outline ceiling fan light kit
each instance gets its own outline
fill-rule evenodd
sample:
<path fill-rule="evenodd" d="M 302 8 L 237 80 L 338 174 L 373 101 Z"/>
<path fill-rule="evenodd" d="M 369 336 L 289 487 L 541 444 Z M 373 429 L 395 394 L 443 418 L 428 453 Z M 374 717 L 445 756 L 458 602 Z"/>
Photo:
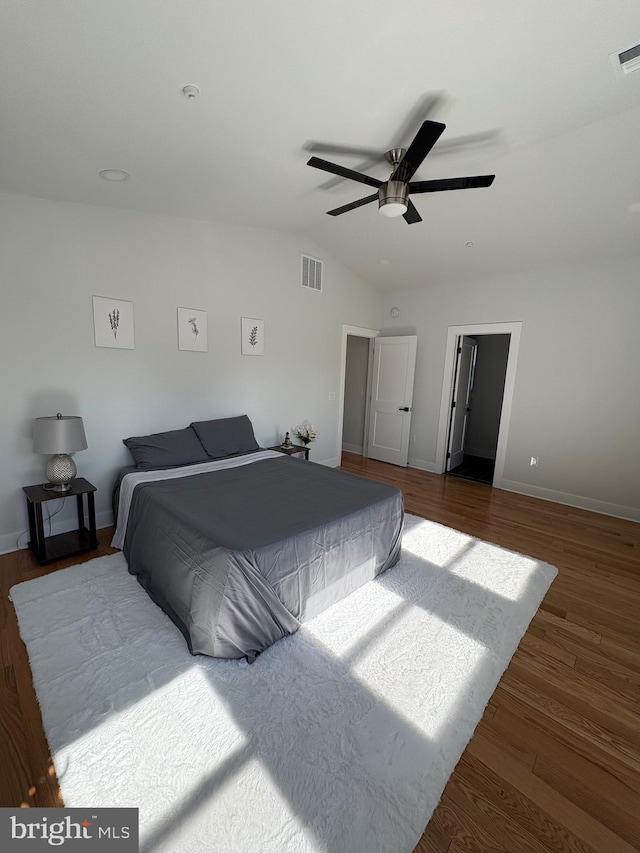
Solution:
<path fill-rule="evenodd" d="M 379 213 L 387 218 L 403 216 L 407 211 L 408 207 L 408 185 L 400 181 L 388 181 L 378 190 L 379 206 Z"/>
<path fill-rule="evenodd" d="M 403 216 L 408 225 L 423 221 L 409 197 L 410 194 L 485 187 L 491 186 L 496 175 L 485 175 L 412 182 L 412 178 L 444 130 L 446 125 L 425 119 L 407 150 L 396 148 L 387 152 L 385 156 L 393 169 L 388 181 L 384 182 L 365 174 L 316 157 L 310 157 L 307 165 L 376 188 L 378 192 L 327 212 L 330 216 L 337 216 L 378 199 L 379 213 L 388 218 Z"/>

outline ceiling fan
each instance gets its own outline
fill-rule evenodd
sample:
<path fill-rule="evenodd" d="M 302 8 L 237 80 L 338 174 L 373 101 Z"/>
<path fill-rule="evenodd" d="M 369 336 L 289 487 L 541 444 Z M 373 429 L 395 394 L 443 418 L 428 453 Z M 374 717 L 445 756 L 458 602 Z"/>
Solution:
<path fill-rule="evenodd" d="M 322 156 L 329 154 L 336 156 L 358 157 L 360 162 L 352 167 L 357 171 L 366 172 L 378 163 L 385 161 L 385 153 L 388 149 L 407 148 L 423 121 L 429 118 L 435 118 L 435 113 L 443 108 L 447 101 L 442 92 L 426 92 L 420 96 L 392 137 L 385 146 L 374 148 L 358 145 L 307 140 L 302 147 L 312 154 Z M 499 130 L 493 129 L 454 137 L 439 141 L 432 155 L 444 155 L 466 149 L 494 143 L 498 140 Z M 347 179 L 334 175 L 319 185 L 321 189 L 329 190 L 343 183 Z"/>
<path fill-rule="evenodd" d="M 393 148 L 385 153 L 385 158 L 392 167 L 392 173 L 386 182 L 316 157 L 311 157 L 306 165 L 376 188 L 376 193 L 329 211 L 329 215 L 336 216 L 378 200 L 380 214 L 387 217 L 395 217 L 402 216 L 409 225 L 423 220 L 408 195 L 413 194 L 471 188 L 488 187 L 493 183 L 495 175 L 488 175 L 419 181 L 410 181 L 445 129 L 445 124 L 429 120 L 425 120 L 407 149 Z"/>

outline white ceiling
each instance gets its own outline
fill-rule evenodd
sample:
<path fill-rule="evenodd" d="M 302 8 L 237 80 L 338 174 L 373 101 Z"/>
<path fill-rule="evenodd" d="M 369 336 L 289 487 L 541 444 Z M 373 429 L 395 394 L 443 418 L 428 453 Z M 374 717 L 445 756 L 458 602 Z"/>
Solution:
<path fill-rule="evenodd" d="M 635 0 L 340 0 L 3 0 L 0 8 L 0 190 L 184 217 L 296 230 L 324 246 L 380 288 L 411 287 L 558 264 L 640 252 L 640 193 L 640 71 L 622 78 L 615 75 L 608 54 L 640 42 L 640 8 Z M 448 125 L 440 141 L 496 130 L 492 143 L 439 152 L 436 144 L 415 179 L 496 173 L 492 188 L 413 197 L 424 222 L 413 225 L 379 216 L 375 203 L 335 218 L 325 211 L 369 194 L 371 189 L 348 181 L 329 191 L 319 187 L 329 176 L 306 166 L 308 140 L 385 148 L 424 93 L 442 94 L 440 105 L 429 117 Z M 122 168 L 132 175 L 126 183 L 110 184 L 97 176 L 105 168 Z M 346 155 L 319 155 L 355 169 L 361 160 Z M 187 83 L 201 87 L 200 98 L 188 101 L 180 92 Z M 383 163 L 369 172 L 385 180 L 390 170 Z"/>

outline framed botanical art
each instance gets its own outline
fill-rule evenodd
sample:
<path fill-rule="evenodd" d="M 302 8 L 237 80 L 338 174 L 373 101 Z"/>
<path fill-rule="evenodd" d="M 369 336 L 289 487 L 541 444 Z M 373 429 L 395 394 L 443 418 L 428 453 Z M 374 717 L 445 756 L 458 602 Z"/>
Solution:
<path fill-rule="evenodd" d="M 260 356 L 264 355 L 264 321 L 261 319 L 241 317 L 241 351 L 243 355 L 249 355 Z"/>
<path fill-rule="evenodd" d="M 96 347 L 126 348 L 135 349 L 134 332 L 134 321 L 133 302 L 97 296 L 93 296 L 93 311 L 95 342 Z"/>
<path fill-rule="evenodd" d="M 203 310 L 192 309 L 190 308 L 178 307 L 177 312 L 178 334 L 178 348 L 181 350 L 204 352 L 208 352 L 207 323 L 207 312 Z"/>

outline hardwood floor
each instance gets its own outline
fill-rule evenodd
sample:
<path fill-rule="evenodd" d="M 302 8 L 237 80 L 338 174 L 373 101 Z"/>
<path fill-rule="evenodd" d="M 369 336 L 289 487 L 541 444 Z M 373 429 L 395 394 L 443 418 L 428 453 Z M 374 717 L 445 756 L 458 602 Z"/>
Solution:
<path fill-rule="evenodd" d="M 493 489 L 487 485 L 392 466 L 344 453 L 342 469 L 398 485 L 404 492 L 407 511 L 553 564 L 560 572 L 542 603 L 445 790 L 441 801 L 415 853 L 536 853 L 576 851 L 583 853 L 620 853 L 640 850 L 640 524 Z"/>
<path fill-rule="evenodd" d="M 98 531 L 99 548 L 95 551 L 56 561 L 41 568 L 30 551 L 24 550 L 0 556 L 0 665 L 2 674 L 0 684 L 0 806 L 51 807 L 62 805 L 55 772 L 42 726 L 40 711 L 32 684 L 31 672 L 25 647 L 20 638 L 14 609 L 7 595 L 13 585 L 88 559 L 114 552 L 108 545 L 113 535 L 113 527 Z"/>
<path fill-rule="evenodd" d="M 345 453 L 342 468 L 397 485 L 404 491 L 406 510 L 556 565 L 560 572 L 530 626 L 449 783 L 415 853 L 547 853 L 623 853 L 640 849 L 640 525 L 502 491 L 481 484 L 404 469 Z M 0 710 L 0 805 L 53 806 L 61 803 L 32 685 L 30 669 L 7 594 L 11 585 L 95 555 L 91 553 L 40 568 L 28 551 L 0 556 L 1 605 L 0 610 Z M 96 555 L 110 553 L 111 529 L 99 531 L 101 546 Z"/>

